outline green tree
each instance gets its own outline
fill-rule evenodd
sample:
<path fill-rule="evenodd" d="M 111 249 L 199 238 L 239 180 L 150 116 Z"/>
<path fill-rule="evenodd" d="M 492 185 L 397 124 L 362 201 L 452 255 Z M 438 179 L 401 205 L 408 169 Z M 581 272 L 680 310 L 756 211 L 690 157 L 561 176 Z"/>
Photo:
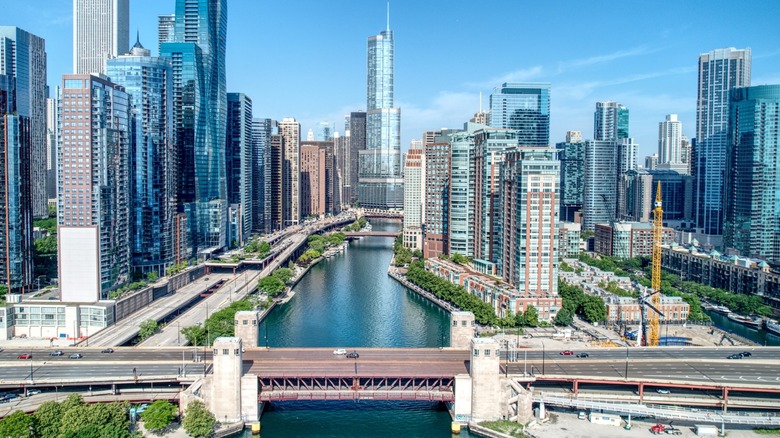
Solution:
<path fill-rule="evenodd" d="M 535 327 L 539 326 L 538 311 L 535 306 L 528 306 L 527 310 L 523 313 L 524 325 L 526 326 Z"/>
<path fill-rule="evenodd" d="M 71 394 L 61 403 L 60 408 L 62 414 L 63 414 L 72 409 L 82 408 L 85 404 L 81 395 L 79 394 Z"/>
<path fill-rule="evenodd" d="M 37 239 L 34 242 L 34 249 L 36 254 L 43 255 L 53 255 L 57 253 L 57 239 L 56 235 L 49 235 L 49 236 Z"/>
<path fill-rule="evenodd" d="M 570 325 L 573 320 L 573 312 L 569 306 L 563 306 L 559 311 L 556 316 L 554 321 L 556 325 L 565 326 Z"/>
<path fill-rule="evenodd" d="M 285 284 L 289 284 L 287 283 L 292 279 L 293 273 L 292 269 L 288 268 L 277 268 L 272 274 L 272 275 L 280 280 Z"/>
<path fill-rule="evenodd" d="M 159 274 L 155 271 L 151 271 L 147 274 L 146 279 L 148 283 L 152 283 L 156 282 L 159 278 Z"/>
<path fill-rule="evenodd" d="M 141 418 L 143 419 L 145 428 L 150 431 L 158 435 L 162 434 L 165 428 L 170 425 L 175 418 L 177 413 L 177 407 L 166 400 L 157 400 L 148 406 L 148 407 L 145 411 L 141 413 Z"/>
<path fill-rule="evenodd" d="M 60 404 L 54 401 L 48 401 L 41 404 L 38 409 L 34 412 L 33 416 L 35 417 L 37 435 L 41 437 L 55 437 L 59 434 L 60 426 L 61 408 Z"/>
<path fill-rule="evenodd" d="M 275 276 L 271 275 L 261 279 L 258 283 L 258 288 L 269 296 L 274 297 L 278 296 L 285 288 L 284 282 Z"/>
<path fill-rule="evenodd" d="M 213 414 L 207 410 L 204 404 L 201 401 L 197 400 L 192 402 L 187 406 L 182 424 L 184 429 L 190 436 L 199 438 L 202 437 L 208 437 L 212 435 L 216 421 Z"/>
<path fill-rule="evenodd" d="M 138 334 L 139 338 L 143 340 L 153 335 L 158 329 L 158 323 L 154 320 L 150 319 L 141 323 Z"/>
<path fill-rule="evenodd" d="M 206 338 L 206 328 L 198 325 L 190 326 L 181 329 L 181 334 L 184 335 L 189 344 L 196 346 L 203 346 Z"/>
<path fill-rule="evenodd" d="M 35 438 L 35 418 L 31 415 L 27 414 L 22 411 L 16 411 L 0 420 L 0 436 L 4 437 L 23 438 Z"/>
<path fill-rule="evenodd" d="M 604 321 L 607 315 L 604 301 L 599 297 L 586 295 L 582 305 L 582 312 L 584 317 L 591 323 Z"/>

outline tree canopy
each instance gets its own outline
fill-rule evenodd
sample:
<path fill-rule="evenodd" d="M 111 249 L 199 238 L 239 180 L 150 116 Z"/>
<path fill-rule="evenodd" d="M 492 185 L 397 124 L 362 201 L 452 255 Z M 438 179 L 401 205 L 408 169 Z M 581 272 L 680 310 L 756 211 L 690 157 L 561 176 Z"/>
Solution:
<path fill-rule="evenodd" d="M 154 320 L 150 319 L 141 323 L 139 327 L 138 337 L 143 340 L 153 335 L 158 329 L 158 323 Z"/>
<path fill-rule="evenodd" d="M 204 404 L 200 400 L 195 400 L 187 406 L 182 424 L 184 429 L 190 436 L 198 438 L 210 436 L 213 432 L 216 421 L 213 414 L 207 410 Z"/>
<path fill-rule="evenodd" d="M 148 406 L 146 410 L 140 414 L 142 419 L 143 419 L 145 428 L 150 431 L 158 435 L 162 433 L 166 427 L 168 427 L 175 418 L 178 410 L 176 406 L 165 400 L 156 400 Z"/>

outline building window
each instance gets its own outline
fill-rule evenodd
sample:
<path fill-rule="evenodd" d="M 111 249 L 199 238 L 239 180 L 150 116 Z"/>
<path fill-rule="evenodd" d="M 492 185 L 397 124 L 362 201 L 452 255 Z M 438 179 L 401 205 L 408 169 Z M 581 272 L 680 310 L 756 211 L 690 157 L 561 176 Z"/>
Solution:
<path fill-rule="evenodd" d="M 490 355 L 490 351 L 492 350 L 486 349 L 485 352 L 485 357 L 489 357 Z"/>
<path fill-rule="evenodd" d="M 229 349 L 223 349 L 223 355 L 228 355 L 229 353 Z"/>
<path fill-rule="evenodd" d="M 479 357 L 479 351 L 478 349 L 474 349 L 474 357 Z"/>

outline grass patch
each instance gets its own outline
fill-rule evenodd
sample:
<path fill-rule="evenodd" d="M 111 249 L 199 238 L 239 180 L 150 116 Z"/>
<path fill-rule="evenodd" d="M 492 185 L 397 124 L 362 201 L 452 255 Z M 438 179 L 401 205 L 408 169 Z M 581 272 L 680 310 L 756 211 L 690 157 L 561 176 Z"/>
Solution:
<path fill-rule="evenodd" d="M 478 423 L 480 426 L 505 434 L 513 437 L 522 438 L 527 436 L 524 432 L 524 426 L 515 422 L 504 420 L 500 421 L 486 421 Z"/>
<path fill-rule="evenodd" d="M 754 432 L 761 435 L 780 435 L 780 428 L 757 428 L 752 430 L 754 431 Z"/>

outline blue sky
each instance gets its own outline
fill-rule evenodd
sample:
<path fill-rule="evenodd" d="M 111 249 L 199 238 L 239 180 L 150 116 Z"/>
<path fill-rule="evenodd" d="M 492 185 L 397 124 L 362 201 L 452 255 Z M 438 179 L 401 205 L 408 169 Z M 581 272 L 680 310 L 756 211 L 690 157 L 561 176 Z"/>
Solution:
<path fill-rule="evenodd" d="M 656 151 L 658 123 L 668 113 L 679 113 L 685 135 L 694 136 L 698 54 L 722 47 L 752 48 L 752 85 L 780 84 L 780 32 L 777 25 L 780 2 L 769 0 L 742 2 L 715 0 L 666 1 L 652 0 L 592 1 L 450 0 L 444 1 L 398 0 L 391 3 L 391 27 L 395 33 L 395 100 L 402 110 L 402 149 L 427 129 L 459 127 L 478 110 L 480 91 L 486 108 L 491 90 L 504 81 L 551 82 L 551 143 L 563 141 L 566 130 L 581 130 L 586 138 L 592 138 L 594 102 L 614 99 L 630 109 L 630 132 L 640 145 L 640 159 Z M 228 90 L 247 93 L 253 100 L 255 117 L 295 117 L 302 123 L 304 133 L 321 119 L 331 121 L 342 132 L 344 113 L 365 108 L 366 38 L 384 30 L 386 1 L 380 0 L 229 0 L 227 68 Z M 61 74 L 70 72 L 72 64 L 72 2 L 68 0 L 0 0 L 4 7 L 0 25 L 16 25 L 47 39 L 49 84 L 58 84 Z M 131 45 L 139 29 L 143 45 L 157 53 L 157 14 L 173 13 L 175 0 L 131 0 Z"/>

